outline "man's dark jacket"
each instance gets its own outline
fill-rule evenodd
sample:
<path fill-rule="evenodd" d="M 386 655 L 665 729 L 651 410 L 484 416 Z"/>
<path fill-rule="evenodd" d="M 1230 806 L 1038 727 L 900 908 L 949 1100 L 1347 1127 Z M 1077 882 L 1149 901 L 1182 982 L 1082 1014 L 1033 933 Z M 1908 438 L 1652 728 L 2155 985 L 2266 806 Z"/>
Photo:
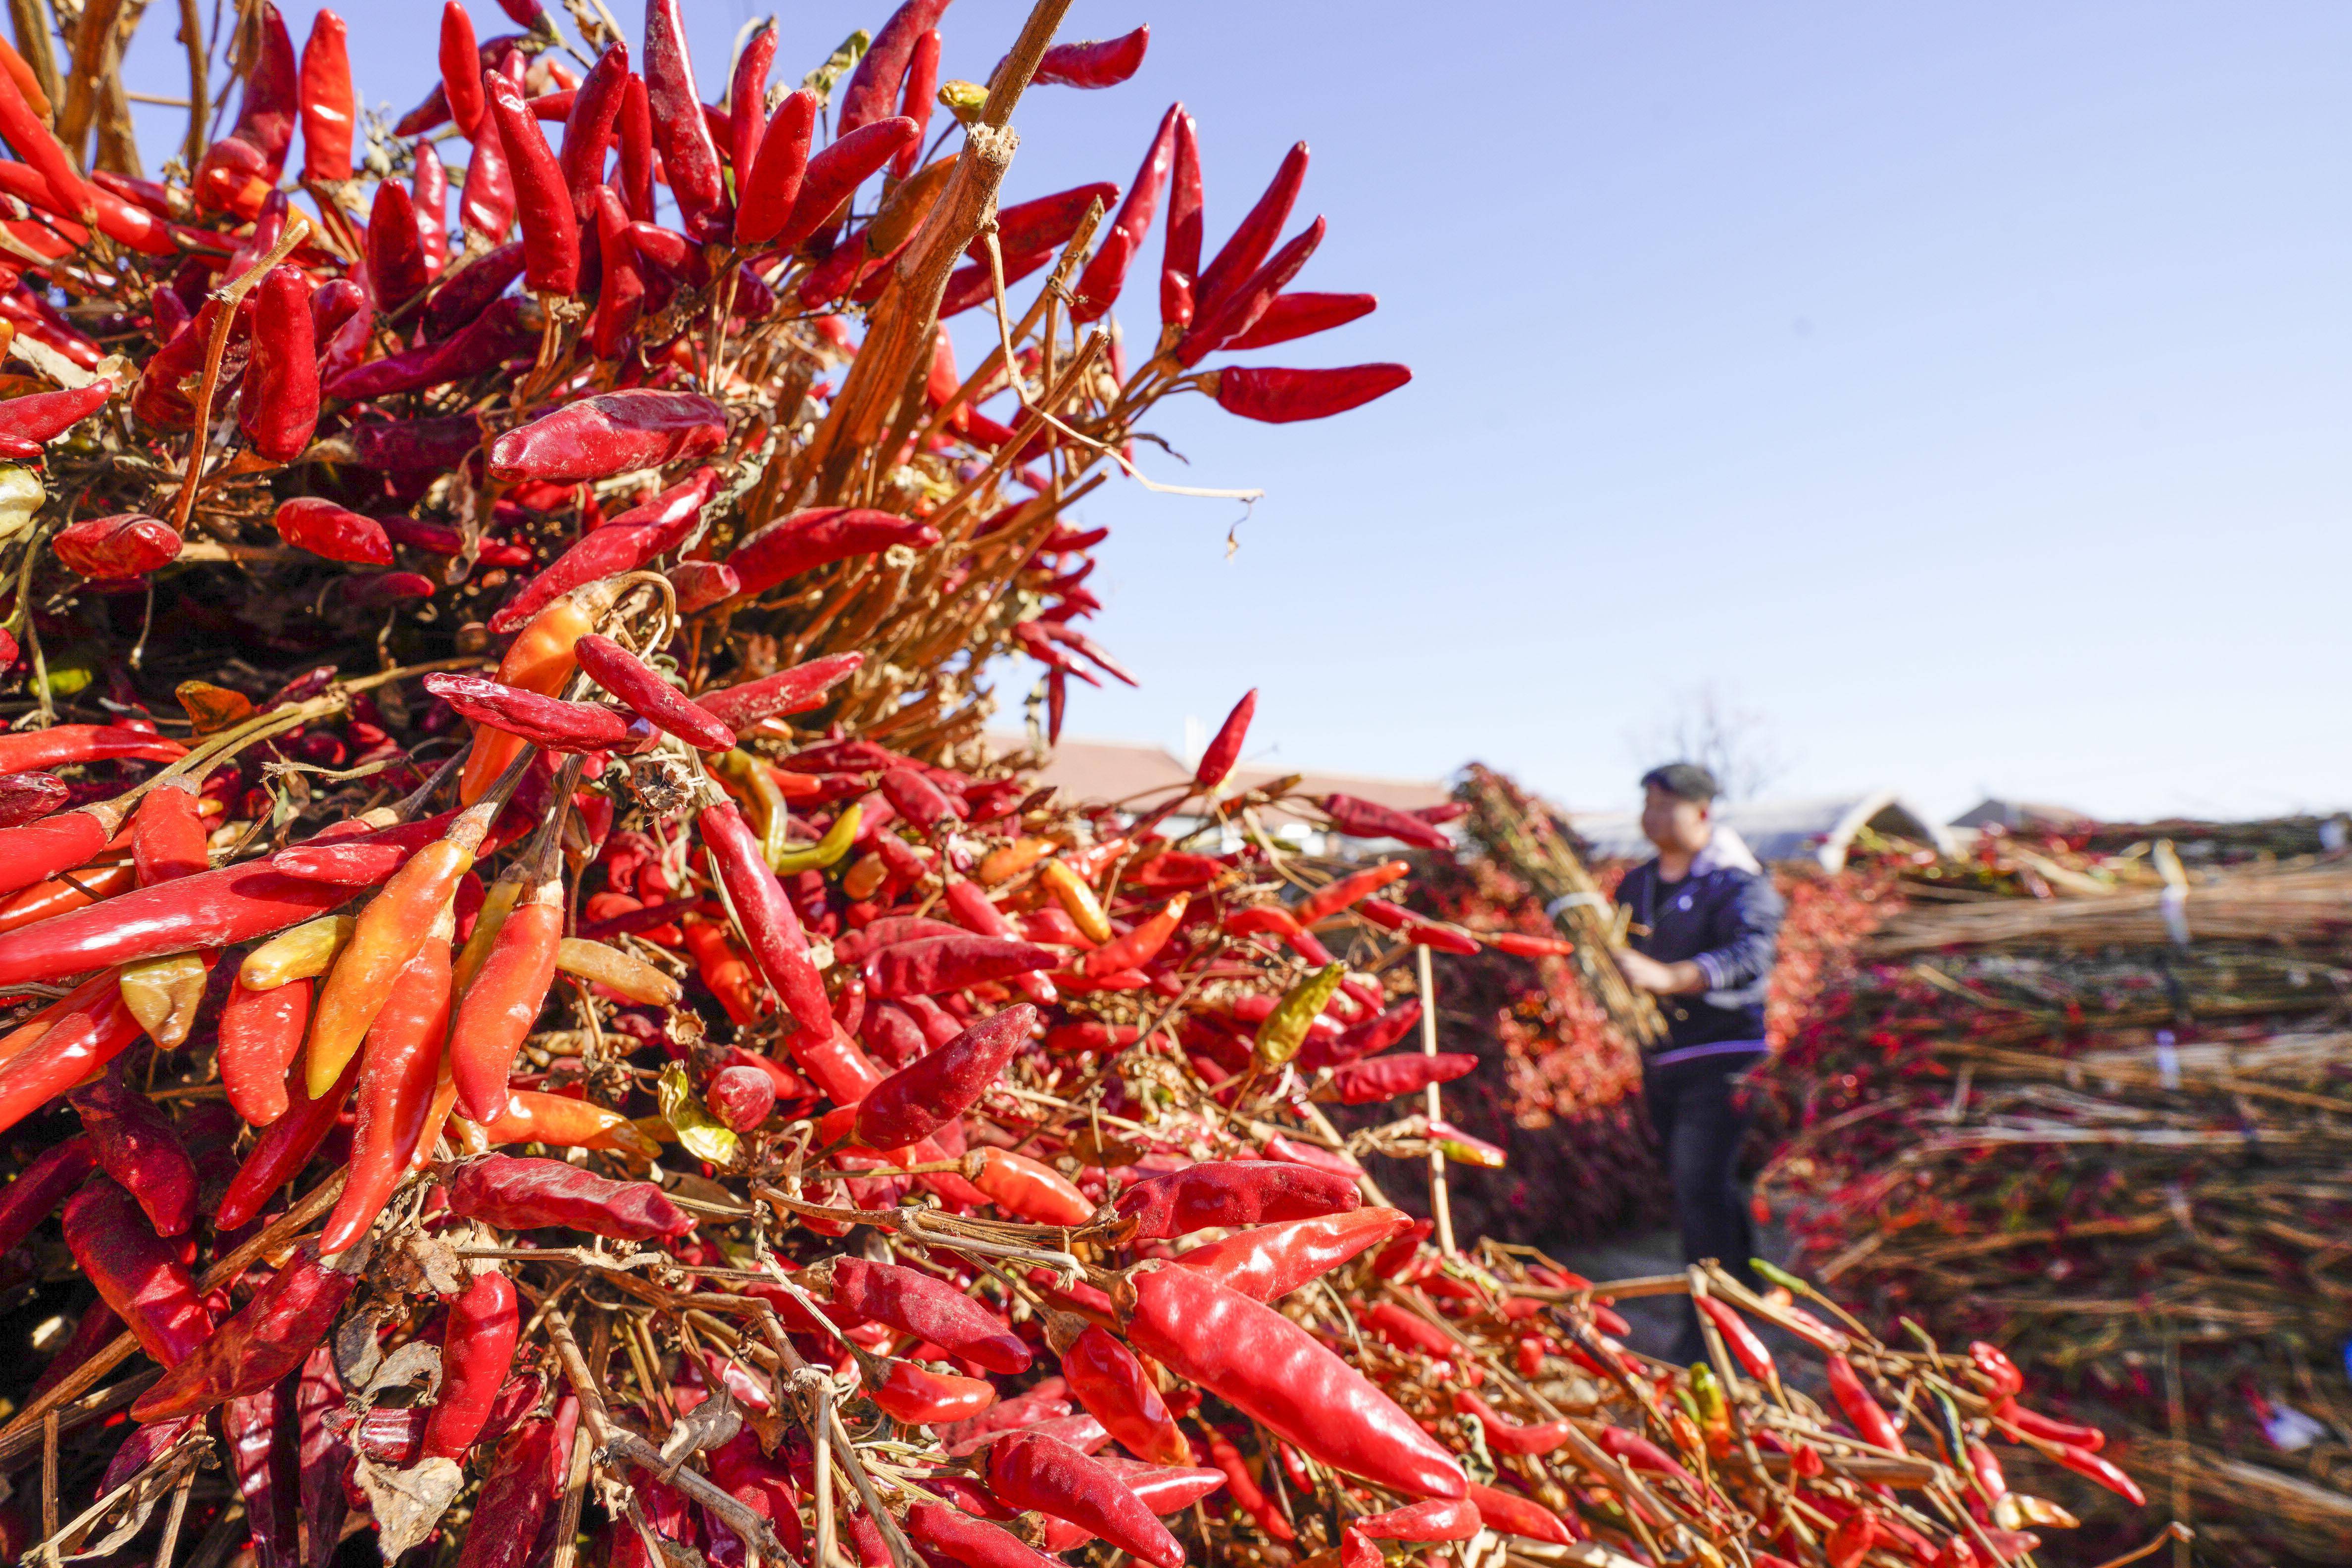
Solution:
<path fill-rule="evenodd" d="M 1706 978 L 1706 991 L 1656 998 L 1670 1027 L 1664 1052 L 1723 1042 L 1764 1040 L 1765 998 L 1784 906 L 1769 878 L 1737 835 L 1719 826 L 1681 881 L 1663 882 L 1654 858 L 1627 872 L 1615 894 L 1617 903 L 1632 910 L 1633 931 L 1628 945 L 1660 963 L 1696 962 Z"/>

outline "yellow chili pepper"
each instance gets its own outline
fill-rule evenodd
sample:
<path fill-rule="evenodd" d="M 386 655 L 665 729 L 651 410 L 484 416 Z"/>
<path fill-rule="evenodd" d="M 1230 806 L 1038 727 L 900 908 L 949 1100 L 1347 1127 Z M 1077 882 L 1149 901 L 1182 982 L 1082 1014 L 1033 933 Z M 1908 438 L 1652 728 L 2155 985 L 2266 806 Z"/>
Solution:
<path fill-rule="evenodd" d="M 771 857 L 771 867 L 780 877 L 809 869 L 826 869 L 838 862 L 848 851 L 857 835 L 862 818 L 862 805 L 854 802 L 846 806 L 814 845 L 793 845 L 782 855 Z"/>
<path fill-rule="evenodd" d="M 1289 1061 L 1302 1048 L 1312 1025 L 1337 991 L 1347 972 L 1344 964 L 1335 962 L 1319 969 L 1291 988 L 1260 1025 L 1255 1037 L 1254 1055 L 1257 1067 L 1271 1069 Z"/>
<path fill-rule="evenodd" d="M 522 861 L 517 860 L 503 870 L 488 889 L 471 931 L 453 968 L 453 996 L 462 996 L 472 982 L 490 951 L 499 931 L 534 878 Z"/>
<path fill-rule="evenodd" d="M 1098 944 L 1111 941 L 1114 933 L 1108 918 L 1092 888 L 1076 871 L 1059 860 L 1046 861 L 1039 870 L 1039 878 L 1080 931 L 1090 941 Z"/>
<path fill-rule="evenodd" d="M 559 941 L 555 966 L 561 972 L 604 984 L 636 1002 L 664 1006 L 676 1001 L 682 992 L 677 982 L 654 966 L 617 948 L 600 942 L 567 937 Z"/>
<path fill-rule="evenodd" d="M 350 939 L 357 921 L 351 915 L 332 915 L 295 926 L 255 948 L 241 963 L 238 979 L 247 991 L 267 990 L 326 972 Z"/>
<path fill-rule="evenodd" d="M 326 977 L 314 1005 L 306 1066 L 307 1092 L 315 1100 L 331 1089 L 359 1047 L 403 970 L 423 946 L 438 914 L 453 896 L 459 878 L 470 868 L 497 808 L 486 801 L 461 813 L 445 837 L 417 851 L 359 914 L 349 943 Z"/>
<path fill-rule="evenodd" d="M 780 859 L 794 847 L 786 836 L 790 816 L 787 801 L 772 773 L 760 759 L 739 748 L 721 754 L 711 763 L 723 784 L 749 811 L 751 822 L 761 837 L 763 858 L 775 869 Z"/>
<path fill-rule="evenodd" d="M 185 1041 L 206 988 L 211 961 L 202 953 L 187 952 L 156 958 L 127 965 L 121 971 L 118 984 L 125 1007 L 161 1047 L 173 1048 Z"/>

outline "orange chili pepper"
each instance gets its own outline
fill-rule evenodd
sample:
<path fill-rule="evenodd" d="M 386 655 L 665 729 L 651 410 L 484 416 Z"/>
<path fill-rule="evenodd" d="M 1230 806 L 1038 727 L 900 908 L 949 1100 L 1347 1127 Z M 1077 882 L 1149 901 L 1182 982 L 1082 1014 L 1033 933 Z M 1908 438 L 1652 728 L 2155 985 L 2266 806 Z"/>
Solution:
<path fill-rule="evenodd" d="M 524 626 L 499 662 L 498 682 L 543 696 L 558 695 L 576 668 L 573 649 L 580 637 L 594 631 L 598 619 L 611 607 L 617 591 L 610 583 L 598 582 L 584 585 L 551 603 Z M 519 736 L 485 727 L 479 728 L 459 784 L 459 800 L 469 805 L 484 795 L 527 743 Z"/>
<path fill-rule="evenodd" d="M 563 885 L 559 877 L 542 881 L 507 918 L 459 1005 L 453 1027 L 452 1060 L 458 1101 L 470 1120 L 492 1122 L 504 1111 L 512 1064 L 552 984 L 564 917 Z"/>
<path fill-rule="evenodd" d="M 338 1254 L 365 1235 L 396 1189 L 415 1152 L 431 1107 L 450 1019 L 452 912 L 446 905 L 421 948 L 404 968 L 391 999 L 373 1022 L 367 1036 L 356 1092 L 356 1115 L 346 1185 L 320 1238 L 323 1252 Z"/>

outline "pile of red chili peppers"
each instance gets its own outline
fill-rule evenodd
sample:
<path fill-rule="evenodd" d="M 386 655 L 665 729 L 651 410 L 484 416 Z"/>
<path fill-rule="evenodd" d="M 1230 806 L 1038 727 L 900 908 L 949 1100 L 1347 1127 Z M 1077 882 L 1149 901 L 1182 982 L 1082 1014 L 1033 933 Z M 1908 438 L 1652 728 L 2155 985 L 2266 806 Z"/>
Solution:
<path fill-rule="evenodd" d="M 1193 121 L 1171 107 L 1132 182 L 1003 201 L 1021 92 L 1126 80 L 1150 36 L 1055 44 L 1066 0 L 1045 0 L 982 82 L 943 76 L 940 0 L 910 0 L 786 90 L 772 24 L 745 33 L 716 106 L 696 83 L 675 0 L 650 0 L 634 48 L 598 8 L 500 0 L 519 31 L 485 37 L 457 0 L 440 16 L 441 82 L 391 127 L 362 126 L 340 21 L 323 12 L 299 49 L 266 2 L 194 51 L 231 76 L 238 110 L 222 135 L 192 126 L 185 179 L 149 182 L 107 123 L 106 51 L 0 50 L 1 331 L 26 374 L 0 393 L 0 1300 L 1 1558 L 326 1564 L 351 1533 L 467 1568 L 692 1562 L 1013 1568 L 1066 1559 L 1540 1562 L 1979 1565 L 2019 1560 L 2053 1510 L 2007 1492 L 1983 1436 L 2036 1441 L 2000 1362 L 1897 1352 L 1706 1270 L 1628 1288 L 1704 1296 L 1717 1353 L 1685 1370 L 1627 1352 L 1604 1289 L 1506 1245 L 1441 1249 L 1363 1169 L 1371 1152 L 1488 1167 L 1502 1158 L 1425 1098 L 1476 1058 L 1419 1048 L 1411 952 L 1558 954 L 1567 944 L 1409 910 L 1407 861 L 1312 859 L 1265 831 L 1276 805 L 1350 842 L 1451 854 L 1442 816 L 1228 783 L 1255 710 L 1244 698 L 1184 786 L 1115 805 L 1058 801 L 979 738 L 1004 658 L 1040 664 L 1039 732 L 1057 733 L 1067 679 L 1130 679 L 1083 629 L 1097 531 L 1063 514 L 1131 456 L 1146 411 L 1181 389 L 1268 422 L 1335 415 L 1402 384 L 1402 366 L 1293 370 L 1202 362 L 1339 327 L 1372 300 L 1291 289 L 1324 227 L 1286 228 L 1307 163 L 1303 143 L 1213 253 Z M 1163 205 L 1159 338 L 1131 373 L 1109 315 Z M 1782 1384 L 1754 1324 L 1849 1358 L 1834 1414 Z M 996 345 L 962 375 L 941 321 L 986 309 Z"/>

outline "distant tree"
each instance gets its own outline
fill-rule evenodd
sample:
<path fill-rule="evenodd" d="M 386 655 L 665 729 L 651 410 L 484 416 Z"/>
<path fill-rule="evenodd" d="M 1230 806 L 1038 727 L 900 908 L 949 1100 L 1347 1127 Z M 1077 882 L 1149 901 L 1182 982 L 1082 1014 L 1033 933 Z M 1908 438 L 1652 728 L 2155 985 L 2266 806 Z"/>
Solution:
<path fill-rule="evenodd" d="M 1769 737 L 1768 720 L 1760 712 L 1737 705 L 1711 682 L 1679 693 L 1671 712 L 1648 730 L 1629 734 L 1628 744 L 1636 765 L 1643 770 L 1678 760 L 1698 763 L 1714 774 L 1727 800 L 1753 800 L 1788 773 L 1790 762 Z"/>

